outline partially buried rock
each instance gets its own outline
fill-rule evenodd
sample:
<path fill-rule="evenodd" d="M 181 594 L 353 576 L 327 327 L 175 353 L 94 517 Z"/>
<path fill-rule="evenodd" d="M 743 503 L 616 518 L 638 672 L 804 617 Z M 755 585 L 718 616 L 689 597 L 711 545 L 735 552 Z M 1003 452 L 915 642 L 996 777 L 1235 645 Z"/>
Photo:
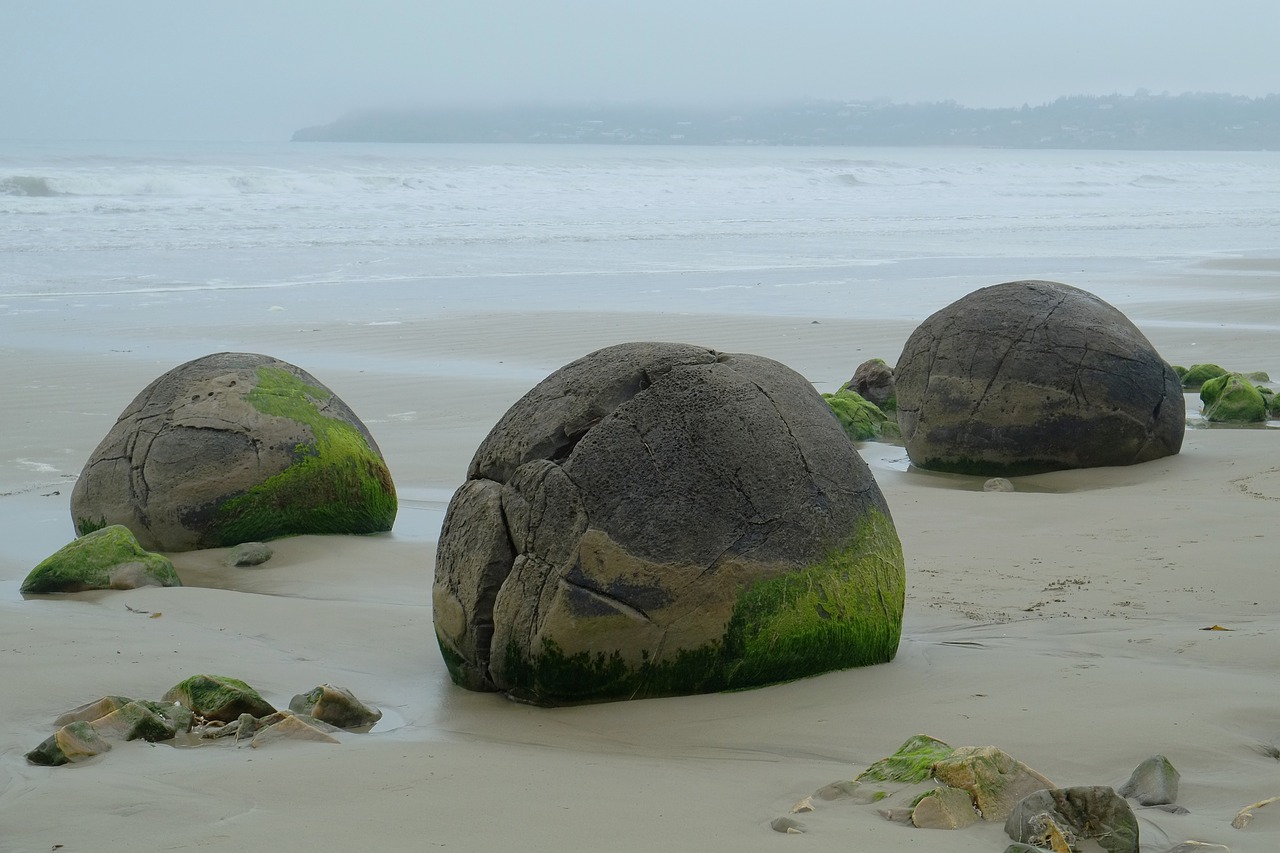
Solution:
<path fill-rule="evenodd" d="M 80 706 L 64 713 L 55 720 L 54 725 L 60 727 L 70 723 L 80 721 L 91 722 L 107 715 L 133 702 L 130 698 L 122 696 L 105 696 L 97 700 Z"/>
<path fill-rule="evenodd" d="M 278 722 L 257 731 L 250 742 L 251 747 L 259 748 L 273 742 L 285 740 L 300 740 L 336 744 L 340 742 L 334 735 L 339 729 L 322 721 L 303 715 L 287 714 Z"/>
<path fill-rule="evenodd" d="M 943 786 L 928 792 L 917 801 L 912 811 L 912 822 L 917 828 L 940 829 L 959 829 L 977 822 L 980 818 L 971 795 L 967 791 L 957 788 Z"/>
<path fill-rule="evenodd" d="M 108 751 L 112 748 L 110 743 L 101 736 L 91 723 L 84 721 L 77 721 L 64 726 L 26 755 L 27 761 L 33 764 L 45 766 L 59 766 L 71 763 L 78 763 Z"/>
<path fill-rule="evenodd" d="M 963 789 L 969 793 L 983 819 L 989 821 L 1003 821 L 1022 798 L 1035 791 L 1054 787 L 1053 783 L 1040 774 L 996 747 L 962 747 L 933 765 L 932 776 L 948 786 Z"/>
<path fill-rule="evenodd" d="M 223 676 L 197 675 L 184 680 L 166 692 L 162 699 L 166 702 L 177 702 L 192 710 L 195 714 L 210 720 L 230 722 L 245 712 L 259 718 L 273 713 L 277 710 L 244 681 Z"/>
<path fill-rule="evenodd" d="M 132 589 L 145 586 L 182 586 L 171 561 L 167 557 L 144 550 L 129 529 L 121 525 L 111 525 L 83 536 L 70 543 L 37 565 L 22 583 L 21 592 L 25 594 L 62 593 L 99 589 Z"/>
<path fill-rule="evenodd" d="M 142 700 L 132 702 L 93 721 L 92 725 L 100 734 L 114 736 L 126 741 L 141 739 L 150 742 L 162 741 L 174 738 L 179 731 L 189 731 L 192 721 L 192 711 L 181 706 Z"/>
<path fill-rule="evenodd" d="M 1135 769 L 1130 779 L 1116 791 L 1120 796 L 1134 799 L 1144 806 L 1154 806 L 1174 803 L 1177 798 L 1180 775 L 1164 755 L 1157 754 L 1147 759 Z"/>
<path fill-rule="evenodd" d="M 909 337 L 895 369 L 898 421 L 910 461 L 920 468 L 986 476 L 1008 476 L 1064 469 L 1137 464 L 1179 452 L 1185 429 L 1185 405 L 1178 376 L 1143 335 L 1121 312 L 1092 294 L 1054 281 L 1019 281 L 983 288 L 929 316 Z"/>
<path fill-rule="evenodd" d="M 363 703 L 347 689 L 326 684 L 317 687 L 307 693 L 294 696 L 289 705 L 289 710 L 297 714 L 303 714 L 341 728 L 359 728 L 372 725 L 381 719 L 382 715 L 381 711 Z"/>
<path fill-rule="evenodd" d="M 232 550 L 227 559 L 228 564 L 235 567 L 244 567 L 261 565 L 270 559 L 273 555 L 273 551 L 267 544 L 260 542 L 251 542 L 238 545 Z"/>
<path fill-rule="evenodd" d="M 870 472 L 810 382 L 771 359 L 672 343 L 629 343 L 594 352 L 550 375 L 512 407 L 475 452 L 466 481 L 451 500 L 438 544 L 432 613 L 439 647 L 454 682 L 472 689 L 499 690 L 526 702 L 554 704 L 706 692 L 761 685 L 893 659 L 899 641 L 905 580 L 901 547 L 886 504 Z"/>
<path fill-rule="evenodd" d="M 1014 484 L 1006 478 L 999 477 L 990 478 L 983 483 L 983 490 L 986 492 L 1012 492 L 1016 491 Z"/>
<path fill-rule="evenodd" d="M 81 535 L 110 524 L 128 525 L 145 547 L 169 552 L 219 547 L 295 534 L 364 534 L 390 530 L 396 514 L 396 497 L 389 471 L 369 430 L 340 398 L 301 368 L 268 356 L 249 353 L 217 353 L 183 364 L 153 381 L 132 401 L 88 460 L 72 492 L 72 520 Z"/>
<path fill-rule="evenodd" d="M 1077 839 L 1093 839 L 1106 853 L 1139 853 L 1139 831 L 1136 817 L 1127 802 L 1110 787 L 1093 786 L 1042 790 L 1032 793 L 1017 803 L 1005 824 L 1006 833 L 1015 841 L 1049 849 L 1065 849 L 1059 846 L 1049 846 L 1060 839 L 1064 840 L 1068 850 L 1075 849 Z"/>

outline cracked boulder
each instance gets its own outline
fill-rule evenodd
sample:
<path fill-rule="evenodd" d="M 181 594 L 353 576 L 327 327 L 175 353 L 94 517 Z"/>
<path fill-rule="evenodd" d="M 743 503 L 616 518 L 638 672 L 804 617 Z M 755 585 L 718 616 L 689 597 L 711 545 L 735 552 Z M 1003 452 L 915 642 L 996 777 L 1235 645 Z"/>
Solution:
<path fill-rule="evenodd" d="M 78 535 L 116 523 L 128 527 L 146 549 L 172 552 L 226 546 L 296 534 L 363 534 L 390 530 L 396 514 L 396 495 L 389 471 L 371 434 L 346 404 L 311 375 L 296 366 L 268 356 L 248 353 L 217 353 L 183 364 L 153 381 L 129 405 L 87 462 L 72 492 L 71 512 Z"/>
<path fill-rule="evenodd" d="M 771 359 L 670 343 L 628 343 L 593 352 L 552 374 L 513 406 L 480 445 L 446 515 L 438 547 L 433 594 L 435 631 L 453 681 L 470 689 L 503 691 L 516 699 L 546 705 L 705 692 L 767 684 L 892 659 L 899 641 L 905 579 L 901 546 L 878 485 L 820 396 L 804 378 Z"/>
<path fill-rule="evenodd" d="M 894 372 L 899 424 L 911 463 L 926 469 L 987 476 L 1010 476 L 1056 470 L 1134 464 L 1178 453 L 1185 429 L 1185 405 L 1178 375 L 1123 313 L 1090 293 L 1052 281 L 1018 281 L 987 287 L 963 297 L 925 320 L 908 339 Z"/>

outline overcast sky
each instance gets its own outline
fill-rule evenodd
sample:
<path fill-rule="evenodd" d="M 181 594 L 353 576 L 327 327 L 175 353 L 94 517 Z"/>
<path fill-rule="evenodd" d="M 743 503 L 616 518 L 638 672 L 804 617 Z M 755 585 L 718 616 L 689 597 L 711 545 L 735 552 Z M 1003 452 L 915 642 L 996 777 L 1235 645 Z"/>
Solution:
<path fill-rule="evenodd" d="M 288 139 L 293 130 L 366 107 L 589 101 L 759 102 L 801 97 L 930 101 L 951 99 L 970 106 L 1036 105 L 1066 94 L 1209 91 L 1255 96 L 1280 91 L 1280 2 L 1271 0 L 603 0 L 0 0 L 0 139 Z"/>

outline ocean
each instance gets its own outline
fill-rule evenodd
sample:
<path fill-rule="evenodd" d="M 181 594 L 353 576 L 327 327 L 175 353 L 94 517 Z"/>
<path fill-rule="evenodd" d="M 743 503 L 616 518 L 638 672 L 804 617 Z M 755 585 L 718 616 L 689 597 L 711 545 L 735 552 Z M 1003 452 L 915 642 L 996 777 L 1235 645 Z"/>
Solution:
<path fill-rule="evenodd" d="M 322 317 L 335 289 L 358 295 L 355 320 L 375 323 L 406 312 L 468 312 L 495 305 L 530 310 L 671 311 L 809 317 L 921 317 L 976 287 L 1019 278 L 1052 278 L 1103 291 L 1124 277 L 1161 275 L 1201 260 L 1272 254 L 1280 228 L 1280 153 L 1145 152 L 907 149 L 359 144 L 5 143 L 0 145 L 0 309 L 8 337 L 22 332 L 12 319 L 27 311 L 84 308 L 95 323 L 117 311 L 198 311 L 202 301 L 238 299 L 250 310 L 280 303 Z"/>

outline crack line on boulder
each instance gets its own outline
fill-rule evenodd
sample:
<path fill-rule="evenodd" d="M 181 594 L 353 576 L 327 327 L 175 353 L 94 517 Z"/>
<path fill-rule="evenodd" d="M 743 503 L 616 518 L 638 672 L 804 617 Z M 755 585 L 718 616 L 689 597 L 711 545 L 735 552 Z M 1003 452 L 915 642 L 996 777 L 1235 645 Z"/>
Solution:
<path fill-rule="evenodd" d="M 574 582 L 567 577 L 561 576 L 557 581 L 563 586 L 580 590 L 628 616 L 652 623 L 653 619 L 640 609 L 599 589 Z"/>

